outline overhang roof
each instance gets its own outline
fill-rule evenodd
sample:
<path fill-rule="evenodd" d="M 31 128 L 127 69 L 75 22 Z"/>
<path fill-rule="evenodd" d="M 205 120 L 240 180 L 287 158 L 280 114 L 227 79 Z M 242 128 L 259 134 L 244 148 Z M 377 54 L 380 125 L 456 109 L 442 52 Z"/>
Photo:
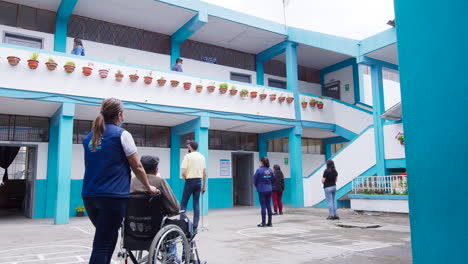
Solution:
<path fill-rule="evenodd" d="M 382 118 L 398 121 L 402 119 L 402 110 L 401 101 L 390 108 L 381 115 Z"/>

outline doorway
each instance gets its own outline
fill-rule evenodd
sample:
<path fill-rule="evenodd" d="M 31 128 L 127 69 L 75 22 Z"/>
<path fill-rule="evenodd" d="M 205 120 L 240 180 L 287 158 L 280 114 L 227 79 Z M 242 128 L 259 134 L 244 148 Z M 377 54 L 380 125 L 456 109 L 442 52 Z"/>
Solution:
<path fill-rule="evenodd" d="M 232 153 L 232 164 L 233 186 L 233 206 L 254 206 L 254 188 L 253 184 L 254 162 L 254 158 L 253 153 L 234 152 L 236 153 Z"/>
<path fill-rule="evenodd" d="M 29 218 L 33 218 L 35 190 L 36 168 L 36 159 L 37 147 L 33 146 L 15 146 L 10 145 L 1 147 L 9 148 L 19 148 L 18 153 L 8 168 L 8 179 L 5 181 L 2 180 L 0 184 L 0 217 L 16 216 L 23 215 Z M 0 167 L 0 174 L 3 179 L 5 170 Z"/>
<path fill-rule="evenodd" d="M 332 81 L 334 82 L 330 82 L 324 85 L 323 86 L 323 92 L 324 96 L 329 97 L 331 97 L 340 100 L 340 81 Z"/>

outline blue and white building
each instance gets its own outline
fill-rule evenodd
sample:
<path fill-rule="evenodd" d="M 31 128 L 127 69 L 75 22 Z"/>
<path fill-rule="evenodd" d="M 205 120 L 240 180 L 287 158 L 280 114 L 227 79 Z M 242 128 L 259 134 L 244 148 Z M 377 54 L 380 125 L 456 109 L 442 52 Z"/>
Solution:
<path fill-rule="evenodd" d="M 21 147 L 9 170 L 9 180 L 4 183 L 1 202 L 5 208 L 21 200 L 25 216 L 36 218 L 54 217 L 56 223 L 66 223 L 82 200 L 80 196 L 84 170 L 82 142 L 99 110 L 100 102 L 107 97 L 117 97 L 125 102 L 125 128 L 132 133 L 141 154 L 158 155 L 161 159 L 160 172 L 169 182 L 180 199 L 183 183 L 180 177 L 180 162 L 185 152 L 184 143 L 187 138 L 195 138 L 208 161 L 208 191 L 203 198 L 205 215 L 213 208 L 229 208 L 239 205 L 254 206 L 257 202 L 251 178 L 261 156 L 268 156 L 273 164 L 280 164 L 286 178 L 285 203 L 293 207 L 325 206 L 321 179 L 326 159 L 333 158 L 340 173 L 338 197 L 340 207 L 350 207 L 349 195 L 354 179 L 361 176 L 401 174 L 406 171 L 404 146 L 395 138 L 404 131 L 401 121 L 391 121 L 381 117 L 386 110 L 400 101 L 400 92 L 395 27 L 366 39 L 355 40 L 294 28 L 199 1 L 137 1 L 45 0 L 41 1 L 9 0 L 0 2 L 0 73 L 0 147 Z M 86 56 L 70 55 L 75 37 L 83 40 Z M 34 52 L 39 53 L 37 69 L 29 69 L 27 61 Z M 169 71 L 178 57 L 183 58 L 183 73 Z M 220 84 L 227 84 L 230 91 L 234 85 L 238 93 L 219 93 Z M 76 67 L 73 73 L 65 72 L 63 65 L 72 61 Z M 7 59 L 10 55 L 22 59 L 17 66 L 11 66 Z M 59 64 L 55 70 L 48 70 L 45 63 L 50 59 Z M 323 110 L 309 104 L 312 99 L 323 102 Z M 82 67 L 92 67 L 92 75 L 84 76 Z M 125 78 L 119 83 L 115 78 L 116 72 L 122 72 Z M 108 70 L 108 77 L 101 78 L 99 70 Z M 140 76 L 136 83 L 130 80 L 131 73 Z M 162 77 L 168 82 L 161 86 L 156 81 Z M 149 85 L 144 82 L 145 75 L 153 78 Z M 191 89 L 183 89 L 185 82 L 191 82 Z M 180 81 L 176 87 L 171 87 L 171 80 Z M 197 84 L 203 86 L 201 93 L 196 90 Z M 208 86 L 215 86 L 215 92 L 208 91 Z M 251 99 L 251 92 L 257 92 L 257 97 Z"/>

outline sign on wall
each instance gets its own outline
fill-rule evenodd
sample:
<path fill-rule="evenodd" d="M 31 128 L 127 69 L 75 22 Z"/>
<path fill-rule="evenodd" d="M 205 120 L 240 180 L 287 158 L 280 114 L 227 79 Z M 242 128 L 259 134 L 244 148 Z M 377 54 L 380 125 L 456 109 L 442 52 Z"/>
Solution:
<path fill-rule="evenodd" d="M 226 159 L 220 159 L 220 176 L 231 176 L 230 164 L 230 160 Z"/>
<path fill-rule="evenodd" d="M 284 158 L 284 165 L 288 165 L 289 163 L 289 159 L 288 158 Z"/>

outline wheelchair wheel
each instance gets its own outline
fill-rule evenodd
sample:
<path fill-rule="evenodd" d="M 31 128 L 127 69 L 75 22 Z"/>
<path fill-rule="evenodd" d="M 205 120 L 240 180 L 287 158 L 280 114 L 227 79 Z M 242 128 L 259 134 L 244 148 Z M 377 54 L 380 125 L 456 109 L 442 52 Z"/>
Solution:
<path fill-rule="evenodd" d="M 181 228 L 175 225 L 170 224 L 160 229 L 153 240 L 149 249 L 149 264 L 186 264 L 190 263 L 191 253 L 191 249 L 187 238 Z"/>

